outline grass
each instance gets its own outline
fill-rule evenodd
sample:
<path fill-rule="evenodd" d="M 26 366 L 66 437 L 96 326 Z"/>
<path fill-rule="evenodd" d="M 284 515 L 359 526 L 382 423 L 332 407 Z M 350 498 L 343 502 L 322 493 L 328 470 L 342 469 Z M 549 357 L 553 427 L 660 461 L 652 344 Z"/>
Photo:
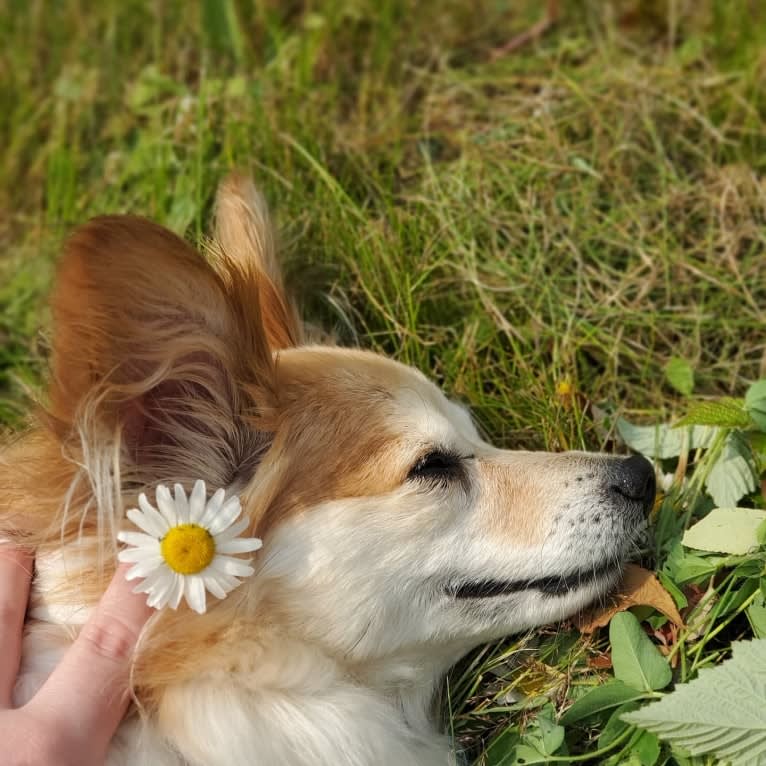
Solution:
<path fill-rule="evenodd" d="M 766 56 L 766 7 L 751 0 L 562 0 L 561 19 L 541 39 L 498 59 L 491 52 L 538 20 L 541 2 L 357 0 L 279 3 L 262 0 L 153 4 L 142 0 L 46 3 L 41 0 L 8 0 L 0 14 L 0 411 L 0 425 L 19 427 L 45 363 L 46 295 L 57 250 L 70 227 L 99 212 L 143 213 L 196 240 L 206 229 L 216 183 L 232 165 L 251 169 L 277 212 L 285 263 L 307 317 L 334 330 L 341 340 L 382 351 L 427 371 L 453 395 L 467 401 L 492 441 L 508 447 L 614 449 L 614 436 L 597 413 L 618 413 L 651 422 L 678 414 L 686 404 L 662 374 L 669 359 L 680 356 L 695 368 L 698 396 L 739 396 L 766 371 Z M 540 709 L 530 698 L 563 707 L 573 680 L 590 684 L 609 672 L 593 663 L 607 648 L 604 636 L 587 639 L 564 627 L 480 651 L 453 672 L 449 687 L 450 729 L 476 763 L 492 762 L 483 748 L 496 737 L 525 731 Z M 596 751 L 597 728 L 568 733 L 571 752 Z M 718 635 L 713 661 L 745 629 L 738 623 Z M 669 546 L 651 563 L 660 570 Z"/>

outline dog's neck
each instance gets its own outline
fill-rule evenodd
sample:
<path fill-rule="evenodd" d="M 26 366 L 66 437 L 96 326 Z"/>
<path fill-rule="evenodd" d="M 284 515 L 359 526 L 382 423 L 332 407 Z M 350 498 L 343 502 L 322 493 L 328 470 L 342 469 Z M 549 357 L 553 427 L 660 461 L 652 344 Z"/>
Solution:
<path fill-rule="evenodd" d="M 376 662 L 352 663 L 336 660 L 313 644 L 273 634 L 267 643 L 262 643 L 250 671 L 229 678 L 201 679 L 167 692 L 161 706 L 158 726 L 191 763 L 217 766 L 261 763 L 279 766 L 314 766 L 327 763 L 360 766 L 375 766 L 394 763 L 404 766 L 447 766 L 455 763 L 447 738 L 437 732 L 432 713 L 434 694 L 449 658 L 431 658 L 426 662 L 416 657 L 403 655 Z"/>
<path fill-rule="evenodd" d="M 248 621 L 241 626 L 232 625 L 205 660 L 201 658 L 198 674 L 162 690 L 158 712 L 143 725 L 137 718 L 124 723 L 114 741 L 108 766 L 187 766 L 240 766 L 260 763 L 278 766 L 315 766 L 326 763 L 371 766 L 396 763 L 400 766 L 446 766 L 455 762 L 447 738 L 438 731 L 434 699 L 445 672 L 469 647 L 451 645 L 437 651 L 397 650 L 381 658 L 338 656 L 301 636 L 296 626 L 279 619 L 278 609 L 270 610 L 270 619 Z M 21 705 L 30 698 L 66 650 L 90 610 L 58 604 L 56 587 L 66 574 L 59 554 L 40 558 L 29 623 L 24 646 L 24 659 L 16 702 Z"/>
<path fill-rule="evenodd" d="M 205 670 L 199 677 L 168 688 L 162 696 L 157 714 L 144 723 L 135 717 L 121 725 L 110 752 L 107 766 L 248 766 L 255 763 L 277 766 L 314 766 L 331 763 L 346 766 L 381 766 L 395 762 L 399 766 L 448 766 L 455 763 L 447 737 L 439 733 L 435 723 L 434 696 L 445 671 L 456 658 L 456 649 L 424 657 L 415 652 L 403 652 L 385 659 L 350 662 L 332 657 L 316 645 L 271 631 L 252 638 L 252 646 L 242 647 L 236 667 Z M 50 623 L 62 623 L 52 614 L 48 620 L 31 622 L 25 641 L 24 667 L 16 701 L 22 703 L 32 695 L 68 647 L 72 634 L 63 633 Z"/>

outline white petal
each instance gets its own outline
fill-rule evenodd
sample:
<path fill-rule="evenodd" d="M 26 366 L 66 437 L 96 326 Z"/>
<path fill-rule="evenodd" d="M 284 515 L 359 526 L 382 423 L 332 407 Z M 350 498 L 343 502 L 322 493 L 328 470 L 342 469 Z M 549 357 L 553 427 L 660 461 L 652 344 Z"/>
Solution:
<path fill-rule="evenodd" d="M 204 613 L 206 609 L 206 602 L 204 582 L 201 576 L 197 575 L 190 575 L 185 577 L 185 595 L 187 603 L 194 611 L 200 614 Z"/>
<path fill-rule="evenodd" d="M 249 518 L 244 518 L 236 522 L 219 534 L 215 536 L 215 542 L 217 546 L 235 538 L 239 536 L 242 532 L 246 530 L 250 523 Z"/>
<path fill-rule="evenodd" d="M 206 501 L 206 486 L 204 480 L 197 480 L 192 490 L 189 502 L 190 514 L 190 522 L 197 524 L 204 513 Z"/>
<path fill-rule="evenodd" d="M 168 589 L 173 582 L 165 570 L 158 570 L 150 575 L 133 589 L 134 593 L 148 593 L 147 605 L 159 609 L 167 602 Z"/>
<path fill-rule="evenodd" d="M 159 542 L 156 538 L 146 534 L 138 532 L 121 531 L 116 535 L 119 541 L 135 547 L 141 547 L 150 550 L 159 550 Z"/>
<path fill-rule="evenodd" d="M 138 503 L 141 510 L 145 513 L 151 513 L 153 510 L 156 514 L 157 511 L 154 507 L 148 500 L 146 494 L 142 492 L 138 497 Z"/>
<path fill-rule="evenodd" d="M 173 499 L 168 488 L 161 484 L 157 486 L 155 495 L 158 508 L 160 512 L 166 520 L 170 527 L 175 526 L 181 523 L 178 517 L 178 513 Z"/>
<path fill-rule="evenodd" d="M 132 580 L 145 577 L 159 568 L 163 566 L 163 559 L 158 556 L 152 559 L 149 559 L 135 563 L 128 571 L 125 575 L 125 579 L 129 581 Z"/>
<path fill-rule="evenodd" d="M 242 583 L 237 578 L 219 571 L 216 571 L 209 567 L 205 570 L 204 575 L 207 578 L 215 578 L 220 587 L 224 589 L 227 593 L 233 590 Z"/>
<path fill-rule="evenodd" d="M 209 566 L 215 571 L 238 577 L 248 577 L 254 573 L 254 569 L 245 562 L 241 560 L 232 557 L 216 555 Z"/>
<path fill-rule="evenodd" d="M 169 575 L 166 569 L 159 569 L 150 574 L 143 580 L 136 585 L 133 590 L 134 593 L 147 593 L 151 591 Z"/>
<path fill-rule="evenodd" d="M 198 521 L 200 525 L 207 528 L 221 509 L 225 496 L 225 490 L 219 488 L 207 503 L 206 507 Z"/>
<path fill-rule="evenodd" d="M 205 588 L 213 595 L 220 599 L 226 598 L 227 592 L 221 585 L 218 580 L 215 572 L 212 572 L 208 569 L 206 573 L 202 575 Z"/>
<path fill-rule="evenodd" d="M 158 512 L 151 508 L 149 512 L 132 509 L 128 510 L 126 515 L 134 525 L 151 536 L 157 538 L 163 537 L 168 530 L 168 526 L 164 519 Z"/>
<path fill-rule="evenodd" d="M 162 560 L 161 556 L 158 557 L 156 550 L 150 550 L 144 547 L 134 547 L 125 549 L 118 551 L 118 561 L 125 563 L 135 563 L 152 559 L 159 558 L 161 562 Z"/>
<path fill-rule="evenodd" d="M 257 538 L 239 538 L 220 543 L 216 539 L 216 552 L 223 554 L 235 554 L 255 551 L 260 549 L 263 544 L 261 540 Z"/>
<path fill-rule="evenodd" d="M 189 523 L 189 505 L 186 493 L 184 488 L 181 484 L 177 483 L 174 486 L 174 500 L 177 514 L 182 523 Z"/>
<path fill-rule="evenodd" d="M 231 496 L 225 503 L 207 527 L 210 533 L 215 536 L 221 533 L 237 519 L 241 512 L 241 506 L 238 496 Z"/>
<path fill-rule="evenodd" d="M 149 606 L 159 610 L 163 608 L 167 603 L 169 598 L 172 583 L 165 582 L 157 586 L 151 590 L 147 603 Z"/>
<path fill-rule="evenodd" d="M 184 577 L 174 572 L 174 578 L 171 590 L 169 596 L 168 604 L 173 610 L 177 610 L 184 593 Z"/>

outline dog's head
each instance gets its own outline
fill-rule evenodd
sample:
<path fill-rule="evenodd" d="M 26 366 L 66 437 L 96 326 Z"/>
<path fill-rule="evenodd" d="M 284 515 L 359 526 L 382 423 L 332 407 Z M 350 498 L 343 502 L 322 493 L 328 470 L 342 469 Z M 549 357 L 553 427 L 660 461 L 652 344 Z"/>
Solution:
<path fill-rule="evenodd" d="M 402 652 L 462 651 L 477 643 L 570 615 L 614 585 L 654 496 L 654 474 L 646 460 L 579 453 L 552 454 L 498 450 L 482 439 L 464 408 L 450 401 L 418 371 L 372 353 L 302 344 L 300 324 L 285 298 L 261 203 L 248 183 L 234 179 L 219 195 L 217 241 L 207 261 L 176 236 L 145 220 L 121 217 L 96 219 L 74 234 L 65 251 L 53 304 L 55 327 L 49 412 L 54 433 L 88 477 L 69 493 L 68 536 L 110 534 L 140 490 L 177 480 L 189 486 L 196 478 L 238 492 L 264 547 L 256 556 L 256 574 L 206 616 L 187 618 L 203 622 L 225 609 L 228 619 L 269 621 L 271 608 L 283 627 L 350 660 L 387 657 Z M 83 517 L 71 510 L 91 507 Z"/>

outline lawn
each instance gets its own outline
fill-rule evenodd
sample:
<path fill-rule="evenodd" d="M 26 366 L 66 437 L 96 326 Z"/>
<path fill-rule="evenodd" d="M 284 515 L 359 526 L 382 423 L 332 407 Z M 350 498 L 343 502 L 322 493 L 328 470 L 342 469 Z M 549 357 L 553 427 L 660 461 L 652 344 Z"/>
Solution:
<path fill-rule="evenodd" d="M 561 0 L 559 17 L 542 35 L 505 51 L 503 45 L 538 22 L 544 11 L 540 0 L 375 0 L 174 2 L 5 0 L 0 21 L 0 427 L 20 428 L 45 365 L 48 291 L 56 255 L 71 226 L 102 212 L 142 213 L 197 241 L 205 234 L 217 181 L 234 166 L 250 169 L 275 210 L 289 282 L 308 319 L 333 331 L 341 342 L 375 349 L 418 367 L 471 407 L 480 426 L 500 447 L 626 451 L 616 423 L 663 424 L 684 416 L 721 429 L 711 444 L 667 456 L 661 469 L 676 475 L 653 515 L 654 534 L 639 557 L 673 594 L 688 627 L 676 629 L 647 606 L 634 611 L 670 659 L 675 683 L 727 658 L 731 641 L 765 635 L 764 548 L 734 557 L 718 550 L 693 555 L 680 544 L 682 533 L 711 509 L 709 477 L 733 433 L 755 474 L 766 465 L 766 445 L 739 400 L 766 370 L 766 4 L 752 0 Z M 445 725 L 473 764 L 592 763 L 707 764 L 667 745 L 656 751 L 608 709 L 575 720 L 557 717 L 586 692 L 613 677 L 608 629 L 583 636 L 569 624 L 482 649 L 455 669 L 444 692 Z M 733 504 L 763 508 L 763 496 L 755 483 Z M 537 749 L 542 760 L 523 756 L 523 747 Z"/>

